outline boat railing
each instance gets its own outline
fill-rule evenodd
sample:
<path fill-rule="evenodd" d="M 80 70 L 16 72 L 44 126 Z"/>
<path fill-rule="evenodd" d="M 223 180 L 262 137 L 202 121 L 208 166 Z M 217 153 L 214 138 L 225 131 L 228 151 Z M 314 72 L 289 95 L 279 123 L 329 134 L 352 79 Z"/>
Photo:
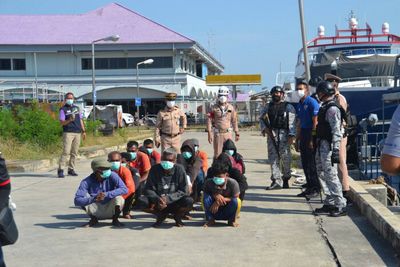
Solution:
<path fill-rule="evenodd" d="M 365 35 L 358 35 L 338 36 L 318 37 L 314 39 L 309 42 L 309 47 L 314 47 L 330 45 L 358 44 L 387 44 L 400 43 L 400 37 L 396 35 L 390 34 L 367 34 Z"/>
<path fill-rule="evenodd" d="M 394 76 L 368 76 L 364 77 L 359 77 L 343 78 L 341 83 L 356 82 L 357 82 L 357 87 L 393 87 L 394 85 Z"/>
<path fill-rule="evenodd" d="M 342 50 L 341 53 L 346 56 L 354 56 L 369 55 L 384 54 L 386 55 L 391 54 L 396 55 L 400 54 L 400 48 L 397 48 L 391 47 L 389 48 L 376 48 L 350 49 Z"/>
<path fill-rule="evenodd" d="M 361 173 L 361 177 L 363 180 L 372 179 L 379 177 L 382 173 L 380 166 L 380 162 L 381 150 L 383 146 L 383 142 L 385 137 L 386 137 L 386 133 L 378 132 L 369 132 L 365 131 L 358 134 L 357 138 L 357 142 L 359 163 L 359 168 Z"/>

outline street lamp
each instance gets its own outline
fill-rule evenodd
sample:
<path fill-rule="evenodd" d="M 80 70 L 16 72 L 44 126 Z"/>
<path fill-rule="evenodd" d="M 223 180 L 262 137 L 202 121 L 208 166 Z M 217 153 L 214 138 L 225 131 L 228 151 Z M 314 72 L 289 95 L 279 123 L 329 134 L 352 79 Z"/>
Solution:
<path fill-rule="evenodd" d="M 93 110 L 93 114 L 92 118 L 94 122 L 95 120 L 95 113 L 96 97 L 95 78 L 95 55 L 94 44 L 98 42 L 105 41 L 110 41 L 115 42 L 119 40 L 119 35 L 112 35 L 107 37 L 92 41 L 91 46 L 92 44 L 92 94 Z"/>
<path fill-rule="evenodd" d="M 136 68 L 136 76 L 137 90 L 137 94 L 136 99 L 139 99 L 139 65 L 145 64 L 144 65 L 152 64 L 155 61 L 152 59 L 147 59 L 147 60 L 137 63 Z M 137 104 L 135 100 L 135 103 L 137 109 L 136 116 L 138 122 L 139 120 L 139 105 L 136 105 Z"/>

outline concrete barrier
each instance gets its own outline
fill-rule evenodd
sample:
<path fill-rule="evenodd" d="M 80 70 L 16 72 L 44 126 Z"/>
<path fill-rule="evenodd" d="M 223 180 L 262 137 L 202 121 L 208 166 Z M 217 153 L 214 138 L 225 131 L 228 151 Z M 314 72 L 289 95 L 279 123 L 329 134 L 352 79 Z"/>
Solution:
<path fill-rule="evenodd" d="M 395 251 L 400 251 L 400 219 L 379 201 L 375 197 L 368 193 L 366 189 L 362 185 L 350 178 L 350 196 L 355 204 L 359 209 L 360 211 L 386 240 L 390 242 L 392 246 L 397 250 Z"/>

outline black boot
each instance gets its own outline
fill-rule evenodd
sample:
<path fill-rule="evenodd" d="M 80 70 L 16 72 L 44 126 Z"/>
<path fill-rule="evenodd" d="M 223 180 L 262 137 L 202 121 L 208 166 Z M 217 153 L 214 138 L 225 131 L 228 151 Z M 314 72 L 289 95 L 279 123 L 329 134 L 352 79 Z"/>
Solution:
<path fill-rule="evenodd" d="M 68 175 L 73 176 L 78 176 L 78 174 L 72 169 L 68 169 Z"/>
<path fill-rule="evenodd" d="M 317 214 L 330 214 L 330 212 L 334 210 L 335 207 L 332 205 L 325 205 L 325 204 L 320 208 L 315 209 L 314 213 Z"/>
<path fill-rule="evenodd" d="M 112 220 L 112 225 L 116 227 L 122 227 L 125 225 L 118 220 L 120 219 L 118 219 L 121 212 L 120 206 L 115 206 L 115 213 Z"/>
<path fill-rule="evenodd" d="M 289 182 L 290 178 L 283 178 L 283 187 L 284 189 L 288 189 L 289 187 Z"/>
<path fill-rule="evenodd" d="M 62 169 L 58 169 L 57 174 L 59 179 L 60 178 L 64 178 L 65 176 L 64 175 L 64 171 Z"/>
<path fill-rule="evenodd" d="M 347 215 L 347 211 L 346 208 L 342 208 L 340 209 L 336 207 L 334 207 L 332 211 L 331 209 L 329 216 L 334 217 L 346 216 Z"/>
<path fill-rule="evenodd" d="M 346 200 L 348 208 L 349 207 L 353 205 L 353 202 L 349 195 L 349 191 L 343 191 L 342 194 L 343 192 L 343 196 Z"/>

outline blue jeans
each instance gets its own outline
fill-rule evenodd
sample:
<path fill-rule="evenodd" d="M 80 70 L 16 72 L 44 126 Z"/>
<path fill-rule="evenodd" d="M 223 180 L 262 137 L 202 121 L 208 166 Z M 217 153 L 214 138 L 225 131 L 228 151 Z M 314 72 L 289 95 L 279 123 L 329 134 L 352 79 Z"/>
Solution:
<path fill-rule="evenodd" d="M 223 220 L 234 221 L 236 216 L 237 211 L 238 213 L 238 208 L 240 204 L 240 200 L 238 198 L 234 198 L 225 206 L 221 206 L 215 214 L 211 213 L 210 208 L 213 203 L 214 203 L 214 199 L 211 195 L 205 194 L 204 197 L 203 202 L 205 211 L 206 219 L 207 221 L 212 220 Z"/>
<path fill-rule="evenodd" d="M 318 179 L 317 170 L 316 172 L 315 150 L 309 148 L 309 144 L 312 139 L 312 129 L 303 129 L 302 127 L 301 131 L 300 146 L 301 161 L 307 183 L 307 188 L 312 189 L 319 189 L 320 185 Z"/>
<path fill-rule="evenodd" d="M 201 168 L 194 182 L 193 187 L 193 197 L 195 201 L 195 202 L 200 201 L 200 198 L 201 192 L 203 189 L 205 177 L 204 171 Z"/>

